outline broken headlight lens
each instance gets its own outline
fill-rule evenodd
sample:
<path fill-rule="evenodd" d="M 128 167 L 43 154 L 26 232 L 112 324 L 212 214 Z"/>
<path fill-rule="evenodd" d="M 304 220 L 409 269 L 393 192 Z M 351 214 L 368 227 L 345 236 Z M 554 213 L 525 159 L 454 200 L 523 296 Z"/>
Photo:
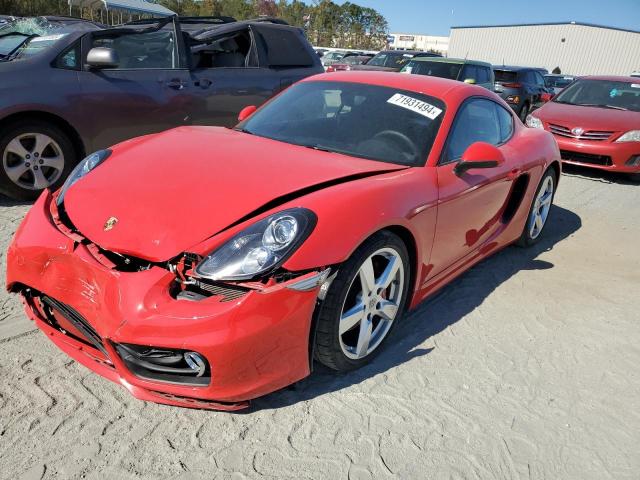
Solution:
<path fill-rule="evenodd" d="M 61 188 L 56 202 L 58 206 L 62 205 L 66 193 L 69 188 L 79 180 L 107 159 L 112 151 L 107 149 L 98 151 L 88 156 L 79 163 L 73 170 Z"/>
<path fill-rule="evenodd" d="M 252 225 L 236 235 L 200 262 L 195 270 L 196 276 L 213 280 L 247 280 L 270 272 L 281 265 L 302 243 L 309 235 L 315 226 L 317 219 L 316 215 L 309 210 L 302 208 L 295 208 L 276 213 Z"/>

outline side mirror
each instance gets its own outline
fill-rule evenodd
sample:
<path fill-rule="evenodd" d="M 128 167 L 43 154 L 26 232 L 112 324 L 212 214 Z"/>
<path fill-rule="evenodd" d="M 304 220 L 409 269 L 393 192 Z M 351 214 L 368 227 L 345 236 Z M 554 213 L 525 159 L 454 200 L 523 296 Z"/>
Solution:
<path fill-rule="evenodd" d="M 464 80 L 464 83 L 470 84 L 472 85 L 476 84 L 476 80 L 473 78 L 468 78 Z"/>
<path fill-rule="evenodd" d="M 500 150 L 495 146 L 491 144 L 483 142 L 476 142 L 469 146 L 454 169 L 454 173 L 461 177 L 467 170 L 476 169 L 494 168 L 504 163 L 504 156 Z"/>
<path fill-rule="evenodd" d="M 249 105 L 241 110 L 238 116 L 238 121 L 241 122 L 243 121 L 253 114 L 257 109 L 257 107 L 253 105 Z"/>
<path fill-rule="evenodd" d="M 87 53 L 87 65 L 91 68 L 95 69 L 110 68 L 117 68 L 119 64 L 119 58 L 117 52 L 111 48 L 101 47 L 94 47 Z"/>

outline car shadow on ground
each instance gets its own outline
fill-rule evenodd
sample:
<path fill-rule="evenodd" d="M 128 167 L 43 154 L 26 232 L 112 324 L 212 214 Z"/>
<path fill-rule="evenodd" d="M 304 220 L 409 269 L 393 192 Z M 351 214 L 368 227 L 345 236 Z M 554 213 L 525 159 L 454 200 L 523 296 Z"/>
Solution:
<path fill-rule="evenodd" d="M 632 180 L 629 175 L 621 173 L 613 172 L 575 165 L 569 164 L 562 164 L 563 175 L 574 177 L 578 177 L 584 179 L 603 183 L 640 186 L 640 182 Z"/>
<path fill-rule="evenodd" d="M 581 218 L 573 212 L 554 205 L 542 241 L 530 248 L 509 247 L 480 263 L 447 286 L 404 318 L 395 330 L 383 350 L 372 363 L 356 371 L 345 373 L 337 373 L 315 362 L 314 371 L 309 377 L 288 388 L 255 400 L 248 411 L 279 408 L 315 398 L 327 393 L 343 389 L 361 382 L 420 356 L 429 354 L 434 349 L 421 347 L 426 340 L 454 324 L 477 307 L 500 285 L 521 270 L 534 270 L 554 268 L 553 264 L 536 258 L 542 253 L 548 251 L 582 227 Z M 473 269 L 489 269 L 492 275 L 472 275 Z M 456 301 L 451 303 L 451 295 L 456 295 Z"/>

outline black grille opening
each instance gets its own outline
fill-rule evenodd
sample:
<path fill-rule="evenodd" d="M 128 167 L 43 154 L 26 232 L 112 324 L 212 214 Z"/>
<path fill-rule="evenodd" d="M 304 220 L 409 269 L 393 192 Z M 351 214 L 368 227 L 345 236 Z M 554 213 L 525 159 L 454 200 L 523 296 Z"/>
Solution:
<path fill-rule="evenodd" d="M 577 152 L 565 150 L 560 151 L 562 160 L 571 161 L 581 163 L 598 165 L 609 166 L 614 165 L 610 156 L 602 155 L 591 154 L 582 152 Z"/>
<path fill-rule="evenodd" d="M 629 166 L 640 166 L 640 155 L 634 155 L 627 160 L 626 165 Z"/>
<path fill-rule="evenodd" d="M 81 333 L 84 339 L 78 338 L 76 336 L 70 335 L 79 340 L 88 343 L 99 351 L 108 358 L 108 353 L 105 348 L 101 337 L 85 318 L 75 310 L 67 305 L 43 294 L 40 299 L 45 306 L 54 310 L 65 318 L 77 331 Z M 59 330 L 61 329 L 52 315 L 47 314 L 47 322 Z M 63 331 L 63 333 L 68 334 L 68 332 Z M 45 307 L 45 313 L 48 313 Z"/>
<path fill-rule="evenodd" d="M 211 370 L 208 362 L 204 356 L 194 351 L 159 347 L 128 344 L 114 344 L 116 350 L 128 369 L 136 376 L 146 380 L 185 385 L 202 386 L 209 385 L 211 378 Z"/>

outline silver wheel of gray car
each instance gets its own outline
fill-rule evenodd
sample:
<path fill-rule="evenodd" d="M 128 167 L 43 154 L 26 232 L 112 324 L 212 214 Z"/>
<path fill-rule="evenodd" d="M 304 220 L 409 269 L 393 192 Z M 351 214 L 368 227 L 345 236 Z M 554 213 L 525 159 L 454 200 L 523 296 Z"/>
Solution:
<path fill-rule="evenodd" d="M 21 133 L 8 142 L 3 151 L 3 166 L 6 176 L 14 183 L 21 188 L 29 190 L 42 190 L 54 184 L 62 175 L 65 165 L 64 155 L 61 147 L 54 139 L 43 133 Z"/>
<path fill-rule="evenodd" d="M 361 265 L 357 274 L 353 279 L 343 305 L 339 323 L 339 343 L 344 354 L 349 358 L 355 360 L 363 359 L 369 355 L 377 348 L 387 335 L 399 311 L 404 291 L 405 274 L 403 262 L 398 252 L 391 248 L 382 248 L 369 256 Z"/>

